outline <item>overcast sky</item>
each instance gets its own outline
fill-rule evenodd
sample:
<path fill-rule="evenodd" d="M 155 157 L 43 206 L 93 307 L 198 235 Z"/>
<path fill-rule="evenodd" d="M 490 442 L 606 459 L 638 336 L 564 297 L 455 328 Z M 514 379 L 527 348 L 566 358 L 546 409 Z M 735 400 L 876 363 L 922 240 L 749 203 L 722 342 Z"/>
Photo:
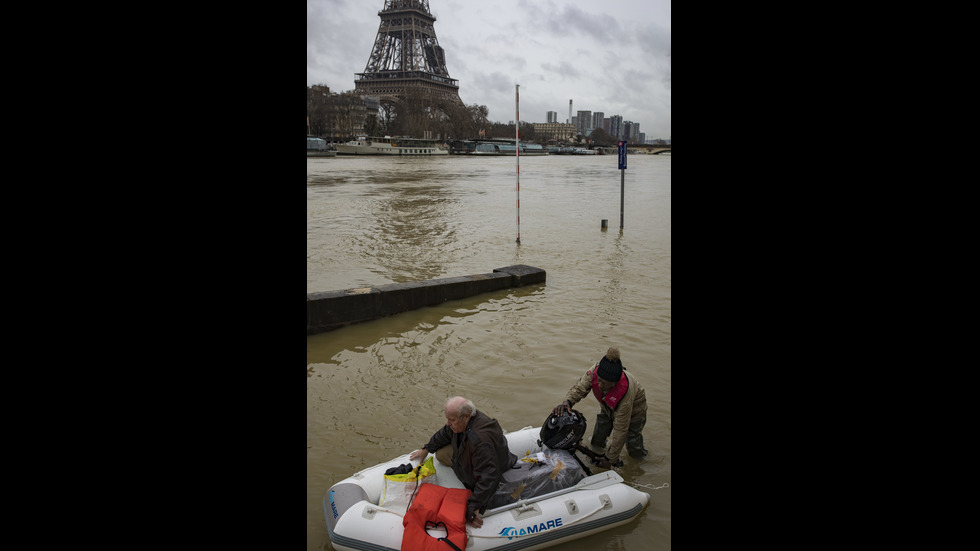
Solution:
<path fill-rule="evenodd" d="M 429 0 L 436 36 L 445 53 L 449 76 L 458 81 L 460 98 L 467 105 L 486 105 L 490 120 L 505 123 L 515 120 L 515 84 L 520 84 L 520 121 L 546 123 L 546 111 L 557 111 L 559 122 L 566 122 L 570 98 L 573 102 L 573 117 L 579 110 L 602 111 L 606 118 L 616 114 L 639 124 L 648 139 L 671 137 L 671 0 Z M 354 89 L 355 73 L 363 73 L 377 37 L 384 0 L 307 0 L 307 85 L 324 84 L 336 93 Z"/>

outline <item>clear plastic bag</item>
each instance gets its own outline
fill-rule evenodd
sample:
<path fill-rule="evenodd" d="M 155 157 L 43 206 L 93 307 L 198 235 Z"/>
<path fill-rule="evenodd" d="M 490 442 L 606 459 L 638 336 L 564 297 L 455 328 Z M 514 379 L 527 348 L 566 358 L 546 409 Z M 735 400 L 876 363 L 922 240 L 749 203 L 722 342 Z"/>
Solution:
<path fill-rule="evenodd" d="M 510 469 L 504 473 L 503 478 L 495 494 L 488 503 L 488 509 L 492 509 L 571 487 L 587 476 L 585 471 L 570 451 L 558 449 L 549 449 L 523 457 Z"/>
<path fill-rule="evenodd" d="M 429 456 L 425 462 L 421 464 L 418 470 L 412 470 L 406 473 L 398 472 L 405 469 L 388 469 L 394 473 L 384 475 L 384 487 L 379 506 L 390 508 L 407 508 L 412 500 L 420 484 L 432 482 L 434 478 L 435 470 L 432 460 L 433 456 Z"/>

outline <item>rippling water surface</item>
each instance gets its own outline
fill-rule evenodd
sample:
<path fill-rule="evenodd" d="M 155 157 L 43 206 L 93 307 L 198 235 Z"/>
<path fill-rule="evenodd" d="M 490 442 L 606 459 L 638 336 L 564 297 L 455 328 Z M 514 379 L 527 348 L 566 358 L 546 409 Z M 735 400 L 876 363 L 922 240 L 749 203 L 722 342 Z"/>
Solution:
<path fill-rule="evenodd" d="M 540 425 L 573 384 L 611 345 L 620 347 L 625 368 L 634 372 L 647 393 L 649 412 L 643 438 L 650 457 L 639 463 L 628 458 L 620 471 L 626 480 L 651 494 L 651 503 L 636 521 L 559 547 L 569 550 L 670 549 L 671 160 L 669 156 L 630 155 L 625 176 L 624 230 L 620 231 L 620 177 L 616 156 L 553 156 L 520 158 L 520 240 L 517 244 L 517 163 L 513 157 L 376 158 L 346 157 L 307 159 L 307 291 L 312 292 L 484 273 L 513 264 L 527 264 L 547 271 L 546 283 L 485 294 L 308 337 L 307 404 L 307 549 L 331 549 L 321 506 L 326 490 L 334 483 L 362 469 L 419 448 L 445 421 L 441 407 L 448 395 L 465 395 L 509 431 Z M 590 434 L 599 405 L 591 397 L 575 406 L 588 416 Z M 601 230 L 601 219 L 608 219 L 608 230 Z"/>

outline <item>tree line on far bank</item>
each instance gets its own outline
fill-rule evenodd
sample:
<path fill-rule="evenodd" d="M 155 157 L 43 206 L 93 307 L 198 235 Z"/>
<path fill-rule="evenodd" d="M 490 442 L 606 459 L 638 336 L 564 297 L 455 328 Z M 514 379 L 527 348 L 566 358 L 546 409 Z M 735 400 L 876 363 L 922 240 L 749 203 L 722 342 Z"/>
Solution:
<path fill-rule="evenodd" d="M 513 138 L 515 131 L 513 123 L 506 124 L 488 121 L 488 108 L 483 105 L 462 105 L 433 94 L 422 88 L 412 89 L 396 100 L 381 100 L 377 115 L 371 114 L 364 116 L 364 99 L 353 91 L 331 94 L 327 85 L 308 87 L 307 103 L 308 133 L 333 141 L 344 141 L 362 133 L 368 136 L 388 135 L 461 140 L 482 137 Z M 545 143 L 551 136 L 537 136 L 532 123 L 521 121 L 520 126 L 520 137 L 523 141 Z M 617 145 L 619 140 L 598 128 L 593 130 L 587 141 L 594 145 L 605 146 Z M 580 134 L 575 141 L 586 141 Z"/>

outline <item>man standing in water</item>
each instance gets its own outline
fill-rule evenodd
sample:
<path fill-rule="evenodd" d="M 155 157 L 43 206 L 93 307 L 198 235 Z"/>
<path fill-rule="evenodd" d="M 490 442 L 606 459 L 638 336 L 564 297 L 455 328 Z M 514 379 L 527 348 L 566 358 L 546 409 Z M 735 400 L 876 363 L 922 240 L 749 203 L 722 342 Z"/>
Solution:
<path fill-rule="evenodd" d="M 599 402 L 600 409 L 591 441 L 593 451 L 605 448 L 605 452 L 597 458 L 597 463 L 604 468 L 621 465 L 619 457 L 625 443 L 631 458 L 643 458 L 648 454 L 643 445 L 642 430 L 646 421 L 646 405 L 645 392 L 632 374 L 628 373 L 622 365 L 618 348 L 610 347 L 603 358 L 591 369 L 568 391 L 565 401 L 554 408 L 553 413 L 557 416 L 570 411 L 572 406 L 591 392 Z"/>
<path fill-rule="evenodd" d="M 428 453 L 433 453 L 448 445 L 452 446 L 452 467 L 459 480 L 472 492 L 467 503 L 466 521 L 472 526 L 478 528 L 484 523 L 481 516 L 500 484 L 504 472 L 516 463 L 519 458 L 510 452 L 502 430 L 498 422 L 476 409 L 472 401 L 460 396 L 448 398 L 444 408 L 447 423 L 432 436 L 429 442 L 409 456 L 410 460 L 424 460 Z"/>

